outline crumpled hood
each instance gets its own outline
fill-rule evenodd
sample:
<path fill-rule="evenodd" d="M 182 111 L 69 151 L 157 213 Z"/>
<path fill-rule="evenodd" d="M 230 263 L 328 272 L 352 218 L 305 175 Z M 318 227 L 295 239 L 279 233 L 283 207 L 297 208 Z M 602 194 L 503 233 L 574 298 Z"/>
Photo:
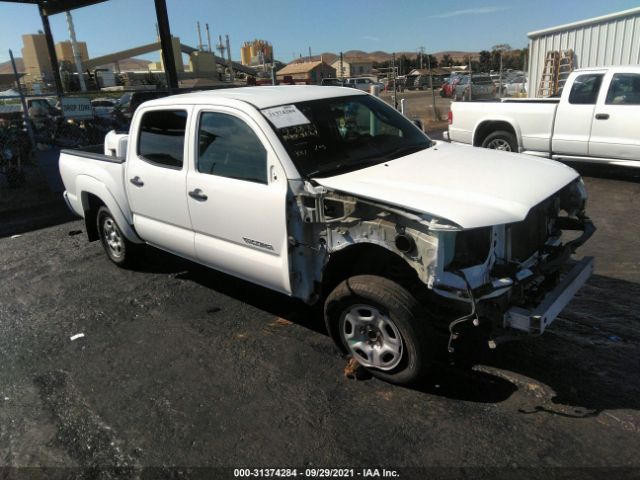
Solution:
<path fill-rule="evenodd" d="M 578 177 L 577 172 L 561 163 L 532 156 L 471 147 L 438 143 L 434 147 L 382 164 L 331 177 L 314 179 L 317 183 L 329 189 L 446 219 L 466 229 L 523 221 L 530 209 L 562 188 Z"/>

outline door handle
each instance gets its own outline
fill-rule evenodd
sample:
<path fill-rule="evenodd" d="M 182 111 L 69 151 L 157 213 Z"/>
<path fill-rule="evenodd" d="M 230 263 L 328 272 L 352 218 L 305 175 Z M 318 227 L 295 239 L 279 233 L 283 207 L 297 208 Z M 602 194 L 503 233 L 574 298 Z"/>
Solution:
<path fill-rule="evenodd" d="M 208 198 L 209 197 L 205 194 L 199 189 L 196 189 L 188 192 L 188 195 L 195 200 L 205 202 Z"/>
<path fill-rule="evenodd" d="M 610 115 L 605 113 L 600 113 L 595 115 L 595 118 L 599 120 L 605 120 L 609 119 Z"/>
<path fill-rule="evenodd" d="M 140 178 L 139 176 L 136 176 L 130 179 L 130 183 L 138 187 L 142 187 L 144 184 L 144 183 Z"/>

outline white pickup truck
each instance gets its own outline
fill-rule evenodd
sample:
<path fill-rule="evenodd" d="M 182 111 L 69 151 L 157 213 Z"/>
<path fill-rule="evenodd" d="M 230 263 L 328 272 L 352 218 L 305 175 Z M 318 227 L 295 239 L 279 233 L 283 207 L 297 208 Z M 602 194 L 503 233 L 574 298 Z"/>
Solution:
<path fill-rule="evenodd" d="M 448 139 L 453 142 L 494 149 L 518 152 L 566 161 L 601 162 L 627 166 L 640 167 L 640 66 L 619 67 L 580 69 L 571 73 L 559 98 L 504 99 L 500 102 L 469 102 L 452 104 L 449 120 Z"/>
<path fill-rule="evenodd" d="M 85 219 L 89 240 L 101 240 L 108 258 L 119 266 L 130 266 L 145 243 L 310 303 L 323 302 L 327 328 L 337 345 L 380 378 L 401 384 L 414 382 L 428 371 L 441 344 L 436 339 L 449 340 L 449 352 L 461 344 L 459 338 L 479 335 L 492 346 L 512 336 L 542 333 L 590 276 L 593 259 L 571 260 L 571 255 L 595 230 L 585 213 L 586 192 L 577 172 L 557 162 L 483 150 L 474 151 L 431 140 L 413 123 L 378 98 L 350 88 L 302 86 L 260 86 L 179 95 L 146 102 L 135 113 L 129 135 L 108 134 L 103 154 L 70 150 L 62 151 L 59 164 L 66 190 L 63 195 L 72 211 Z M 562 230 L 581 230 L 574 240 L 562 243 Z"/>

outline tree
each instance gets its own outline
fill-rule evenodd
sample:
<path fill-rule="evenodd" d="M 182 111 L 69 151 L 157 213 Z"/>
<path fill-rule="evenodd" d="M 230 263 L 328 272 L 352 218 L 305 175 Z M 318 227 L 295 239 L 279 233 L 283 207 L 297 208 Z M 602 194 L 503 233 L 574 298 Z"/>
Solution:
<path fill-rule="evenodd" d="M 449 54 L 444 54 L 440 63 L 440 65 L 449 67 L 453 65 L 453 60 Z"/>
<path fill-rule="evenodd" d="M 428 57 L 428 63 L 426 62 L 425 61 L 423 65 L 426 69 L 426 66 L 430 64 L 431 68 L 437 68 L 438 66 L 438 62 L 437 58 L 433 55 L 429 54 Z"/>
<path fill-rule="evenodd" d="M 482 50 L 479 54 L 479 70 L 480 70 L 484 72 L 488 72 L 491 70 L 492 66 L 492 59 L 491 52 L 490 52 L 486 50 Z"/>
<path fill-rule="evenodd" d="M 504 64 L 505 53 L 511 51 L 511 46 L 507 44 L 499 44 L 492 47 L 492 54 L 495 63 L 496 55 L 497 54 L 498 65 L 496 66 L 494 62 L 494 69 L 500 70 L 506 68 Z"/>

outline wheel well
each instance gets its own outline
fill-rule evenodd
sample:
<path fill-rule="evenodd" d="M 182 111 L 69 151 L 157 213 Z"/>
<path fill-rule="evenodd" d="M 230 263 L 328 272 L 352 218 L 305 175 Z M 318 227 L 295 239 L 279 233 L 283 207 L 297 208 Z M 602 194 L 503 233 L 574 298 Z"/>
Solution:
<path fill-rule="evenodd" d="M 481 146 L 483 142 L 487 137 L 487 136 L 496 131 L 503 130 L 511 133 L 517 138 L 516 132 L 511 124 L 505 121 L 487 121 L 478 126 L 474 137 L 473 146 Z"/>
<path fill-rule="evenodd" d="M 416 295 L 426 292 L 426 287 L 420 280 L 415 270 L 399 255 L 378 245 L 366 243 L 352 245 L 332 254 L 323 272 L 322 294 L 325 298 L 342 281 L 353 276 L 367 274 L 380 276 L 396 282 Z"/>
<path fill-rule="evenodd" d="M 99 208 L 105 205 L 103 201 L 97 196 L 91 193 L 83 192 L 83 200 L 84 212 L 85 226 L 89 242 L 90 241 L 94 241 L 99 239 L 99 234 L 97 226 L 97 216 Z"/>

